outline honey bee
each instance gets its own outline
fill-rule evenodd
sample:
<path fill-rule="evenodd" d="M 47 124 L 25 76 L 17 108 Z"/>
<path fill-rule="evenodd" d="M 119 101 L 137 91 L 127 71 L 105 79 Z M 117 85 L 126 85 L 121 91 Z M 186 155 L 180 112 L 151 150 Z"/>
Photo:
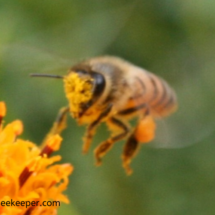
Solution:
<path fill-rule="evenodd" d="M 175 111 L 177 107 L 177 101 L 175 93 L 169 85 L 161 78 L 118 57 L 106 56 L 102 56 L 89 59 L 75 65 L 70 69 L 67 75 L 63 76 L 39 74 L 32 74 L 32 76 L 50 77 L 63 79 L 64 83 L 65 93 L 69 103 L 68 107 L 61 111 L 61 115 L 70 112 L 71 116 L 81 125 L 86 124 L 87 128 L 84 138 L 83 153 L 87 153 L 91 144 L 93 136 L 95 135 L 97 127 L 104 121 L 112 132 L 112 135 L 106 140 L 98 145 L 94 152 L 97 165 L 100 165 L 102 157 L 113 147 L 115 143 L 121 140 L 126 139 L 122 155 L 122 162 L 127 174 L 131 174 L 130 162 L 137 153 L 142 143 L 150 142 L 154 138 L 156 126 L 154 120 L 158 117 L 164 117 Z M 137 123 L 135 128 L 131 128 L 128 121 L 135 117 L 137 118 Z"/>

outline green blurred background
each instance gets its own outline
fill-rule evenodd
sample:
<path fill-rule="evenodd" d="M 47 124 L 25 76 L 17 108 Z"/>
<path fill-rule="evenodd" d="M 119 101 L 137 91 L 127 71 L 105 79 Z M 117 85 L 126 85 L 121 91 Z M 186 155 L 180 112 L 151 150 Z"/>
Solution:
<path fill-rule="evenodd" d="M 81 152 L 84 128 L 77 126 L 74 120 L 69 117 L 67 130 L 62 133 L 64 139 L 60 152 L 63 157 L 63 162 L 71 162 L 76 169 L 70 178 L 70 183 L 66 193 L 71 201 L 71 205 L 62 205 L 59 210 L 59 214 L 92 215 L 96 214 L 113 215 L 156 215 L 215 214 L 215 154 L 214 133 L 215 115 L 214 111 L 215 55 L 215 1 L 208 0 L 184 1 L 168 0 L 134 1 L 112 0 L 108 1 L 90 0 L 48 0 L 44 1 L 10 0 L 0 2 L 0 100 L 6 101 L 8 109 L 7 123 L 16 118 L 22 119 L 25 126 L 25 131 L 22 137 L 40 143 L 52 124 L 59 109 L 67 104 L 64 94 L 62 81 L 50 79 L 38 79 L 29 77 L 29 73 L 65 74 L 69 67 L 80 60 L 90 57 L 107 54 L 120 56 L 134 63 L 151 71 L 167 80 L 176 91 L 179 102 L 179 109 L 177 113 L 161 123 L 160 138 L 151 145 L 142 147 L 138 156 L 133 160 L 132 167 L 134 171 L 133 176 L 127 177 L 122 169 L 120 158 L 123 142 L 116 144 L 113 150 L 104 158 L 103 165 L 97 169 L 94 165 L 93 148 L 108 136 L 105 126 L 101 126 L 94 140 L 94 144 L 88 155 L 83 156 Z"/>

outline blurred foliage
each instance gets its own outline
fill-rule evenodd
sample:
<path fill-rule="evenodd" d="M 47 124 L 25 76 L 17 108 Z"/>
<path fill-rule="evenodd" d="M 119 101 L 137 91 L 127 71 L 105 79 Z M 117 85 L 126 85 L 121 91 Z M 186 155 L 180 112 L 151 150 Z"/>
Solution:
<path fill-rule="evenodd" d="M 161 123 L 167 132 L 168 144 L 152 143 L 156 148 L 144 145 L 132 164 L 135 173 L 128 178 L 121 167 L 120 155 L 123 143 L 116 144 L 114 148 L 104 159 L 103 165 L 99 168 L 94 167 L 93 148 L 108 135 L 105 126 L 101 126 L 94 140 L 93 147 L 87 156 L 81 155 L 82 139 L 84 128 L 80 127 L 69 117 L 68 128 L 63 134 L 64 139 L 61 151 L 63 162 L 71 162 L 75 167 L 67 193 L 71 201 L 70 206 L 62 206 L 59 214 L 82 214 L 143 215 L 215 214 L 215 188 L 214 184 L 215 172 L 214 115 L 215 51 L 215 1 L 208 0 L 186 1 L 167 0 L 133 1 L 66 0 L 44 1 L 12 0 L 8 1 L 0 1 L 0 70 L 1 74 L 0 85 L 1 100 L 6 101 L 10 115 L 6 117 L 7 122 L 17 117 L 23 120 L 25 125 L 25 138 L 39 143 L 48 131 L 59 109 L 67 104 L 63 91 L 62 82 L 58 80 L 38 79 L 29 78 L 29 73 L 34 72 L 56 74 L 64 74 L 73 63 L 88 57 L 106 54 L 117 55 L 151 71 L 167 80 L 177 92 L 179 103 L 179 109 L 177 113 Z"/>

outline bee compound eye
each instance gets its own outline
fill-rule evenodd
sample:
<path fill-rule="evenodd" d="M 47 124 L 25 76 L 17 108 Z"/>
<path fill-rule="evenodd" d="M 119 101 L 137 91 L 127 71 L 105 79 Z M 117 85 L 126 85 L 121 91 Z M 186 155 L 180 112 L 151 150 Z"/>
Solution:
<path fill-rule="evenodd" d="M 94 92 L 93 91 L 94 96 L 98 96 L 101 95 L 105 88 L 106 83 L 105 80 L 104 76 L 102 74 L 98 73 L 95 73 L 94 71 L 93 75 L 92 75 L 95 82 L 94 81 L 95 85 Z"/>

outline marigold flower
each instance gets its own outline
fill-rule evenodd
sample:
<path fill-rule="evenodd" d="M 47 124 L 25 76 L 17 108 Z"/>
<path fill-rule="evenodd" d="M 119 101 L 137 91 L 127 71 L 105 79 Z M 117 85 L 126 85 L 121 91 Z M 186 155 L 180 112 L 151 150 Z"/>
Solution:
<path fill-rule="evenodd" d="M 17 138 L 23 132 L 23 126 L 21 121 L 17 120 L 3 127 L 3 118 L 6 113 L 6 108 L 4 102 L 0 102 L 0 214 L 3 215 L 52 215 L 57 214 L 57 208 L 60 205 L 53 201 L 58 201 L 68 203 L 69 201 L 66 196 L 62 193 L 66 188 L 68 184 L 68 175 L 72 172 L 73 168 L 70 164 L 53 164 L 62 158 L 58 155 L 49 157 L 52 152 L 59 149 L 62 139 L 58 134 L 52 136 L 47 139 L 43 148 L 41 149 L 31 142 Z M 51 206 L 44 206 L 41 204 L 45 201 L 52 201 L 53 205 Z M 7 206 L 7 202 L 11 202 L 9 206 Z M 27 205 L 27 200 L 29 203 L 31 205 Z M 21 202 L 26 202 L 22 204 L 22 206 Z"/>

